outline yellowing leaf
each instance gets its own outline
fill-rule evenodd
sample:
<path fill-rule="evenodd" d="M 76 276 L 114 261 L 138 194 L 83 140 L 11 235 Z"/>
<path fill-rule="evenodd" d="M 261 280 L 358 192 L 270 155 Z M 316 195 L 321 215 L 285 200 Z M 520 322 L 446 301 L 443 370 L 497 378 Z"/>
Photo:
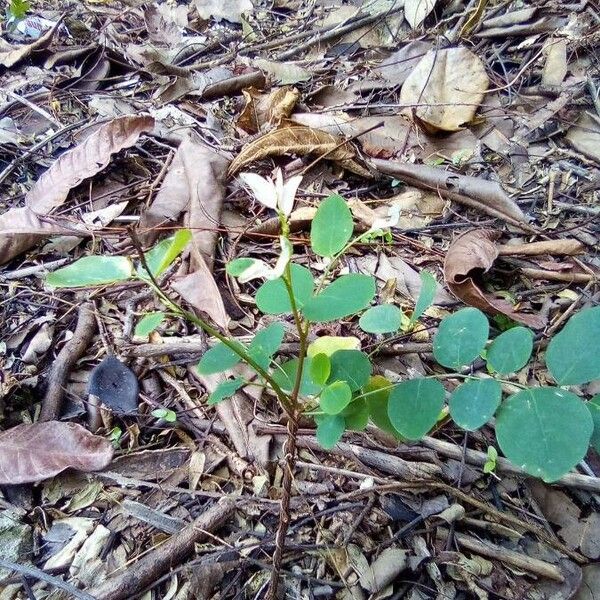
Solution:
<path fill-rule="evenodd" d="M 427 52 L 406 80 L 401 90 L 400 98 L 402 103 L 408 105 L 415 116 L 432 130 L 455 131 L 462 129 L 464 125 L 472 120 L 488 86 L 489 82 L 483 62 L 467 48 L 459 47 Z"/>
<path fill-rule="evenodd" d="M 358 350 L 360 347 L 360 340 L 355 337 L 321 336 L 308 346 L 307 356 L 312 358 L 318 354 L 323 354 L 330 356 L 334 353 L 340 350 Z"/>

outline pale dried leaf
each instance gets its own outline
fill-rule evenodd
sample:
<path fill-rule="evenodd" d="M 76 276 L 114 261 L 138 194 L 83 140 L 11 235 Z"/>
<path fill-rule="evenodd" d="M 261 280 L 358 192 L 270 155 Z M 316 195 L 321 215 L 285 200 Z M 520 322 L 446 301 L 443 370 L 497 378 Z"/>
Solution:
<path fill-rule="evenodd" d="M 229 167 L 229 176 L 233 175 L 245 166 L 255 161 L 271 156 L 279 156 L 289 154 L 296 154 L 302 156 L 310 154 L 321 156 L 326 155 L 327 159 L 344 163 L 353 159 L 356 154 L 350 145 L 332 134 L 302 126 L 292 126 L 275 130 L 264 135 L 245 146 L 238 156 L 233 160 Z"/>
<path fill-rule="evenodd" d="M 254 7 L 251 0 L 194 0 L 197 12 L 201 19 L 208 19 L 212 17 L 217 21 L 224 19 L 230 22 L 237 23 L 242 23 L 241 16 L 244 13 L 251 13 Z"/>
<path fill-rule="evenodd" d="M 165 4 L 160 9 L 158 4 L 151 4 L 144 10 L 144 18 L 149 37 L 151 41 L 173 45 L 180 41 L 182 36 L 182 31 L 180 27 L 174 20 L 177 16 L 174 10 L 172 15 L 165 10 Z"/>
<path fill-rule="evenodd" d="M 591 113 L 584 112 L 578 120 L 568 131 L 565 138 L 575 149 L 600 164 L 600 119 Z"/>
<path fill-rule="evenodd" d="M 425 19 L 431 12 L 435 6 L 437 0 L 404 0 L 404 11 L 405 17 L 412 29 L 416 29 Z"/>
<path fill-rule="evenodd" d="M 153 130 L 155 120 L 149 116 L 139 116 L 131 115 L 117 118 L 102 125 L 79 145 L 59 157 L 47 171 L 40 177 L 26 196 L 25 200 L 28 207 L 38 214 L 46 214 L 63 203 L 67 197 L 70 190 L 86 179 L 98 173 L 107 166 L 113 154 L 136 143 L 141 134 Z"/>
<path fill-rule="evenodd" d="M 490 294 L 484 293 L 474 280 L 477 273 L 486 272 L 491 268 L 498 255 L 498 251 L 495 241 L 499 236 L 499 232 L 488 230 L 479 229 L 463 233 L 452 243 L 447 252 L 444 264 L 444 277 L 451 292 L 466 304 L 477 308 L 493 315 L 502 314 L 507 316 L 515 321 L 536 329 L 544 328 L 545 321 L 541 316 L 517 312 L 508 301 L 497 298 Z"/>
<path fill-rule="evenodd" d="M 568 68 L 567 61 L 567 39 L 551 39 L 546 44 L 544 48 L 546 59 L 542 74 L 542 84 L 550 86 L 559 86 L 563 81 L 567 73 Z"/>
<path fill-rule="evenodd" d="M 415 40 L 406 44 L 400 49 L 384 60 L 378 68 L 374 69 L 374 72 L 385 79 L 391 85 L 399 85 L 403 84 L 409 75 L 431 48 L 432 44 L 426 41 Z"/>
<path fill-rule="evenodd" d="M 440 50 L 432 50 L 423 57 L 409 76 L 402 87 L 400 97 L 401 102 L 409 106 L 410 112 L 433 130 L 457 131 L 472 120 L 490 83 L 483 63 L 476 55 L 466 48 L 458 47 Z"/>
<path fill-rule="evenodd" d="M 311 79 L 313 73 L 307 69 L 293 63 L 269 61 L 269 60 L 258 58 L 253 61 L 254 66 L 255 66 L 268 74 L 274 82 L 284 85 L 293 84 Z"/>
<path fill-rule="evenodd" d="M 113 455 L 113 448 L 109 440 L 91 433 L 79 424 L 55 421 L 48 421 L 31 424 L 22 424 L 0 434 L 0 485 L 13 485 L 40 481 L 54 476 L 68 468 L 86 472 L 104 469 L 110 462 Z"/>
<path fill-rule="evenodd" d="M 60 19 L 52 27 L 39 38 L 30 44 L 14 47 L 8 45 L 0 47 L 0 64 L 5 67 L 10 68 L 36 51 L 45 48 L 51 41 L 55 33 L 62 23 L 62 19 Z"/>

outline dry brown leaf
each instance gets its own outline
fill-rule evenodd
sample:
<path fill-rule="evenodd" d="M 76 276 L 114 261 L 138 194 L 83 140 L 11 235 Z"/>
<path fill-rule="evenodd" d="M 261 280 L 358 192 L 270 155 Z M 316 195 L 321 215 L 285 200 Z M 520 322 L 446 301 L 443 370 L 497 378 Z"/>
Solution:
<path fill-rule="evenodd" d="M 334 135 L 307 127 L 294 125 L 272 131 L 249 143 L 232 162 L 229 167 L 228 175 L 232 176 L 250 163 L 271 156 L 279 156 L 289 154 L 296 154 L 301 156 L 315 154 L 337 162 L 343 167 L 355 172 L 361 170 L 358 174 L 369 176 L 368 172 L 353 161 L 355 153 L 350 145 Z"/>
<path fill-rule="evenodd" d="M 495 217 L 500 218 L 524 228 L 529 229 L 526 225 L 526 217 L 519 207 L 507 194 L 497 182 L 457 174 L 438 168 L 422 165 L 377 159 L 373 159 L 371 163 L 375 168 L 384 173 L 400 178 L 404 181 L 417 187 L 434 190 L 444 196 L 472 207 L 477 208 Z"/>
<path fill-rule="evenodd" d="M 588 112 L 584 112 L 578 120 L 575 125 L 569 128 L 565 138 L 575 149 L 596 162 L 600 162 L 600 118 Z"/>
<path fill-rule="evenodd" d="M 62 18 L 56 22 L 56 24 L 52 27 L 39 38 L 30 44 L 14 47 L 7 44 L 0 46 L 0 64 L 5 67 L 10 68 L 36 51 L 45 48 L 51 41 L 55 33 L 62 23 Z"/>
<path fill-rule="evenodd" d="M 0 434 L 0 485 L 12 485 L 35 482 L 50 478 L 70 467 L 83 472 L 102 470 L 110 463 L 113 455 L 113 447 L 108 439 L 94 435 L 79 424 L 55 421 L 47 421 L 30 424 L 22 424 Z"/>
<path fill-rule="evenodd" d="M 52 209 L 61 205 L 67 197 L 70 190 L 86 179 L 98 173 L 107 166 L 113 154 L 136 143 L 142 133 L 151 131 L 154 126 L 154 119 L 150 116 L 129 115 L 117 118 L 102 125 L 81 143 L 58 158 L 46 172 L 40 177 L 26 196 L 25 200 L 28 207 L 38 214 L 48 214 Z"/>
<path fill-rule="evenodd" d="M 402 86 L 400 97 L 401 102 L 410 106 L 410 113 L 415 115 L 418 119 L 433 130 L 457 131 L 472 120 L 489 84 L 489 80 L 483 62 L 467 48 L 459 47 L 440 50 L 431 50 L 419 62 Z"/>
<path fill-rule="evenodd" d="M 193 0 L 200 19 L 209 19 L 211 17 L 217 21 L 224 19 L 233 23 L 242 23 L 241 15 L 244 13 L 251 13 L 254 7 L 251 0 Z"/>
<path fill-rule="evenodd" d="M 59 222 L 37 215 L 27 207 L 9 209 L 0 216 L 0 264 L 3 264 L 34 246 L 42 240 L 52 235 L 87 236 L 91 234 L 87 231 L 69 226 L 68 222 Z"/>
<path fill-rule="evenodd" d="M 507 316 L 513 320 L 535 329 L 540 329 L 544 327 L 545 321 L 541 316 L 521 313 L 516 311 L 510 303 L 483 292 L 474 280 L 476 274 L 489 271 L 498 255 L 498 249 L 494 241 L 499 237 L 499 232 L 481 229 L 465 232 L 450 245 L 444 263 L 444 277 L 451 292 L 466 304 L 480 309 L 493 315 L 502 314 Z"/>
<path fill-rule="evenodd" d="M 385 79 L 388 83 L 394 86 L 403 84 L 409 75 L 420 61 L 432 47 L 431 42 L 416 40 L 408 43 L 384 60 L 378 68 L 374 69 L 374 72 Z"/>
<path fill-rule="evenodd" d="M 274 90 L 267 95 L 252 87 L 242 91 L 246 103 L 243 110 L 237 120 L 237 125 L 247 132 L 252 134 L 256 133 L 266 125 L 279 125 L 283 119 L 289 118 L 300 96 L 300 92 L 294 87 L 290 86 L 285 86 Z"/>
<path fill-rule="evenodd" d="M 542 74 L 542 84 L 549 86 L 559 86 L 563 81 L 568 71 L 567 58 L 567 39 L 551 39 L 544 45 L 544 51 L 546 58 Z"/>

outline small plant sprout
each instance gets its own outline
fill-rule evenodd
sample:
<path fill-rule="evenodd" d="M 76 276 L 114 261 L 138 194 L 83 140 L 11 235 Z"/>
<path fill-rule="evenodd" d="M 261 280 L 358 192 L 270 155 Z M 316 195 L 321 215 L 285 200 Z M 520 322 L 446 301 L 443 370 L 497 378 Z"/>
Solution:
<path fill-rule="evenodd" d="M 258 330 L 252 339 L 241 341 L 179 305 L 156 280 L 184 249 L 191 237 L 184 229 L 143 254 L 137 243 L 138 260 L 120 256 L 85 258 L 48 275 L 46 282 L 53 287 L 82 287 L 138 279 L 150 286 L 171 315 L 185 319 L 213 338 L 213 344 L 196 366 L 201 375 L 222 373 L 222 380 L 208 397 L 208 404 L 222 403 L 248 384 L 264 386 L 264 401 L 275 398 L 288 421 L 280 521 L 276 534 L 269 599 L 274 599 L 287 528 L 296 451 L 296 439 L 300 417 L 314 419 L 317 439 L 324 448 L 333 448 L 347 431 L 360 431 L 372 424 L 400 441 L 421 439 L 435 427 L 448 427 L 449 420 L 438 420 L 447 411 L 456 425 L 467 431 L 479 429 L 495 418 L 496 439 L 503 456 L 530 474 L 552 483 L 583 460 L 591 441 L 595 422 L 600 425 L 598 403 L 588 406 L 575 386 L 600 378 L 600 353 L 590 351 L 600 338 L 600 307 L 587 308 L 572 316 L 563 329 L 551 340 L 545 354 L 547 369 L 557 385 L 526 387 L 504 398 L 501 376 L 508 376 L 528 366 L 533 350 L 533 332 L 523 327 L 510 328 L 490 341 L 490 322 L 484 313 L 473 307 L 462 308 L 443 318 L 433 338 L 433 355 L 439 366 L 432 375 L 393 382 L 382 376 L 371 356 L 361 350 L 360 338 L 371 335 L 376 346 L 387 337 L 412 328 L 434 301 L 437 288 L 435 277 L 425 270 L 421 274 L 421 289 L 407 325 L 407 318 L 395 303 L 376 303 L 377 284 L 373 275 L 343 270 L 345 253 L 374 232 L 370 231 L 355 236 L 352 215 L 345 200 L 335 193 L 320 202 L 310 228 L 310 250 L 294 263 L 288 223 L 301 177 L 285 180 L 278 170 L 273 181 L 248 172 L 240 176 L 257 201 L 278 214 L 280 225 L 280 255 L 274 266 L 252 256 L 237 258 L 227 265 L 227 273 L 244 283 L 263 278 L 255 293 L 256 310 L 269 317 L 270 324 Z M 295 356 L 280 353 L 285 331 L 292 326 L 298 350 Z M 489 366 L 490 376 L 465 375 L 465 369 L 483 355 Z M 347 335 L 315 337 L 315 330 L 328 323 Z M 493 472 L 499 452 L 490 446 L 484 472 Z M 251 378 L 230 370 L 243 363 L 255 373 Z M 144 333 L 160 322 L 157 314 L 143 322 Z M 326 266 L 316 279 L 310 267 L 318 262 Z"/>
<path fill-rule="evenodd" d="M 495 447 L 489 446 L 487 450 L 487 459 L 483 467 L 483 472 L 486 474 L 490 474 L 498 479 L 499 479 L 495 473 L 496 467 L 497 465 L 498 453 Z"/>

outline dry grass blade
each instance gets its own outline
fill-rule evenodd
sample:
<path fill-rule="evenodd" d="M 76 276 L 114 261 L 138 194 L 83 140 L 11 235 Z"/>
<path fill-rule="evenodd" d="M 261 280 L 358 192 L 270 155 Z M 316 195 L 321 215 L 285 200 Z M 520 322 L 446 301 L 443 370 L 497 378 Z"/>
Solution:
<path fill-rule="evenodd" d="M 113 154 L 136 143 L 140 135 L 151 130 L 154 126 L 154 119 L 148 115 L 138 116 L 131 115 L 117 118 L 102 125 L 83 142 L 57 159 L 53 164 L 38 180 L 26 196 L 26 205 L 37 214 L 47 214 L 54 208 L 62 204 L 70 191 L 84 180 L 98 173 L 107 166 Z"/>
<path fill-rule="evenodd" d="M 104 469 L 110 462 L 113 455 L 112 444 L 105 438 L 94 435 L 79 424 L 54 421 L 22 424 L 0 434 L 0 485 L 12 485 L 35 482 L 50 478 L 70 467 L 83 472 Z"/>
<path fill-rule="evenodd" d="M 327 155 L 326 159 L 343 162 L 350 161 L 356 154 L 349 144 L 344 144 L 342 140 L 332 134 L 302 126 L 292 126 L 275 130 L 263 136 L 248 144 L 232 162 L 229 167 L 228 176 L 233 175 L 252 162 L 271 156 L 279 156 L 289 154 L 296 154 L 302 156 L 312 154 L 320 156 Z"/>

